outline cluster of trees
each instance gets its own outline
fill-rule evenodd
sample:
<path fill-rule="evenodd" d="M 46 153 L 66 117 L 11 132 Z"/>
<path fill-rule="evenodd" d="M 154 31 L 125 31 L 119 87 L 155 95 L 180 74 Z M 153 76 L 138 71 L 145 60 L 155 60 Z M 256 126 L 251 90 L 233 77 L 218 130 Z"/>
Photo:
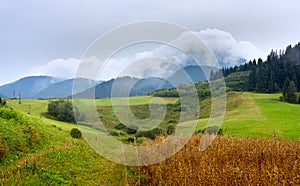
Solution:
<path fill-rule="evenodd" d="M 180 84 L 177 88 L 163 89 L 157 90 L 152 93 L 151 94 L 156 97 L 179 97 L 179 93 L 183 96 L 187 95 L 191 95 L 194 94 L 189 91 L 191 91 L 193 86 L 195 86 L 196 89 L 198 94 L 199 100 L 202 100 L 210 96 L 211 94 L 211 93 L 208 81 L 203 81 L 195 84 L 189 84 L 183 85 L 185 84 Z"/>
<path fill-rule="evenodd" d="M 247 80 L 247 84 L 242 91 L 253 91 L 262 93 L 266 93 L 283 92 L 283 100 L 290 102 L 296 102 L 294 100 L 296 96 L 294 93 L 299 91 L 300 85 L 300 43 L 299 43 L 293 47 L 291 45 L 287 47 L 285 51 L 281 51 L 277 52 L 272 50 L 268 56 L 266 62 L 261 59 L 250 61 L 242 65 L 228 68 L 224 68 L 219 71 L 211 73 L 210 80 L 215 80 L 219 78 L 223 75 L 225 78 L 233 73 L 246 71 L 250 72 Z"/>
<path fill-rule="evenodd" d="M 289 78 L 287 78 L 282 89 L 282 91 L 283 97 L 282 95 L 281 100 L 291 103 L 297 103 L 297 94 L 296 96 L 297 89 L 295 84 L 293 80 L 291 82 Z M 300 97 L 298 100 L 298 103 L 300 103 Z"/>
<path fill-rule="evenodd" d="M 5 104 L 7 104 L 5 100 L 0 97 L 0 107 L 3 107 L 7 105 Z"/>
<path fill-rule="evenodd" d="M 56 120 L 68 122 L 73 123 L 75 123 L 77 118 L 77 122 L 78 121 L 84 120 L 84 114 L 78 112 L 78 108 L 77 110 L 75 106 L 74 108 L 72 104 L 70 101 L 66 101 L 66 100 L 61 99 L 59 100 L 53 101 L 48 104 L 48 107 L 46 116 Z"/>

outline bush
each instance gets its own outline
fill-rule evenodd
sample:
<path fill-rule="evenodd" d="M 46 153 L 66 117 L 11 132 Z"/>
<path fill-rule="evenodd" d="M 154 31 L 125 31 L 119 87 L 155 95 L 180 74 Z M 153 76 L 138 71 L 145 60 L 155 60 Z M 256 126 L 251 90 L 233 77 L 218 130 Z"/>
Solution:
<path fill-rule="evenodd" d="M 209 134 L 214 134 L 223 135 L 223 130 L 217 126 L 211 126 L 207 127 L 207 128 L 202 131 Z"/>
<path fill-rule="evenodd" d="M 115 130 L 111 130 L 109 133 L 111 134 L 109 135 L 116 136 L 124 136 L 124 132 L 122 131 Z"/>
<path fill-rule="evenodd" d="M 117 125 L 114 127 L 114 128 L 118 130 L 123 130 L 124 132 L 127 128 L 126 125 L 125 125 L 121 123 Z"/>
<path fill-rule="evenodd" d="M 136 137 L 144 137 L 152 139 L 155 139 L 155 137 L 163 134 L 163 132 L 161 128 L 154 128 L 154 129 L 146 131 L 139 131 L 136 133 Z"/>
<path fill-rule="evenodd" d="M 167 135 L 170 135 L 174 133 L 175 131 L 175 126 L 170 124 L 170 125 L 167 126 Z"/>
<path fill-rule="evenodd" d="M 71 135 L 71 137 L 79 139 L 82 138 L 82 134 L 80 130 L 76 128 L 73 128 L 70 133 Z"/>
<path fill-rule="evenodd" d="M 199 128 L 197 128 L 194 132 L 194 134 L 198 134 L 202 133 L 203 135 L 203 133 L 214 134 L 223 135 L 223 131 L 224 132 L 222 128 L 220 128 L 217 126 L 210 126 L 203 129 Z"/>
<path fill-rule="evenodd" d="M 3 107 L 7 105 L 6 101 L 0 97 L 0 107 Z"/>
<path fill-rule="evenodd" d="M 60 121 L 64 121 L 74 123 L 77 121 L 82 121 L 85 119 L 85 115 L 81 113 L 80 114 L 78 110 L 75 106 L 73 109 L 73 106 L 71 102 L 70 101 L 66 101 L 61 99 L 62 100 L 53 101 L 48 104 L 48 107 L 46 116 L 50 117 L 51 119 L 55 119 Z"/>
<path fill-rule="evenodd" d="M 119 124 L 114 127 L 115 129 L 124 131 L 128 134 L 136 134 L 136 133 L 138 129 L 138 127 L 133 125 L 131 125 L 128 127 L 125 125 L 121 123 Z"/>
<path fill-rule="evenodd" d="M 135 140 L 135 138 L 134 137 L 130 137 L 126 140 L 129 142 L 134 142 Z"/>
<path fill-rule="evenodd" d="M 138 129 L 138 127 L 133 125 L 130 126 L 126 128 L 128 129 L 126 130 L 127 134 L 136 134 Z"/>

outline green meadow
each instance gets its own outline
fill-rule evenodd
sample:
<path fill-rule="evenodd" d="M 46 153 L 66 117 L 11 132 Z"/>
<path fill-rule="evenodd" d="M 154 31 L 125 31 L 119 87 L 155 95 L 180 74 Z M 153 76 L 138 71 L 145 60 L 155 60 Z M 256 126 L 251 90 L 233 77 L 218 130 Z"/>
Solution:
<path fill-rule="evenodd" d="M 235 101 L 239 103 L 238 107 L 232 110 L 227 110 L 221 127 L 225 130 L 225 135 L 235 136 L 236 137 L 256 137 L 275 138 L 279 138 L 289 140 L 300 140 L 300 113 L 299 115 L 300 108 L 300 104 L 292 104 L 284 102 L 280 102 L 279 99 L 280 94 L 261 94 L 255 93 L 245 92 L 235 97 Z M 198 119 L 198 124 L 199 128 L 206 126 L 208 122 L 208 118 Z M 229 104 L 227 100 L 227 107 Z"/>
<path fill-rule="evenodd" d="M 77 124 L 68 123 L 49 119 L 44 117 L 43 113 L 47 111 L 47 105 L 52 100 L 22 100 L 21 104 L 16 100 L 7 100 L 8 104 L 13 110 L 1 108 L 0 127 L 1 134 L 0 139 L 0 156 L 2 154 L 0 165 L 0 185 L 59 185 L 63 184 L 68 185 L 127 185 L 138 184 L 143 175 L 139 174 L 138 169 L 117 164 L 109 161 L 99 155 L 82 139 L 73 139 L 70 135 L 70 130 L 77 127 Z M 221 127 L 224 132 L 224 136 L 233 136 L 237 138 L 244 137 L 278 138 L 288 140 L 300 140 L 300 105 L 287 103 L 278 101 L 281 94 L 261 94 L 246 92 L 229 92 L 227 99 L 227 107 L 223 123 Z M 158 104 L 165 103 L 169 105 L 174 105 L 178 100 L 178 98 L 162 98 L 163 102 L 150 96 L 139 96 L 140 97 L 118 98 L 121 107 L 128 101 L 133 113 L 139 118 L 148 118 L 150 113 L 148 105 L 151 100 Z M 113 112 L 111 99 L 105 99 L 96 99 L 95 101 L 100 118 L 108 124 L 106 126 L 113 132 L 120 134 L 116 138 L 119 140 L 124 141 L 135 136 L 115 128 L 119 123 Z M 210 107 L 210 98 L 200 102 L 201 109 L 197 129 L 203 129 L 207 124 L 209 119 Z M 161 126 L 164 129 L 170 125 L 176 124 L 180 115 L 170 107 L 172 109 L 167 114 Z M 80 129 L 92 132 L 95 130 L 87 127 Z M 190 121 L 183 124 L 188 125 Z"/>
<path fill-rule="evenodd" d="M 258 136 L 269 137 L 274 137 L 292 140 L 297 140 L 300 136 L 300 104 L 292 104 L 278 101 L 281 94 L 262 94 L 247 92 L 233 94 L 227 98 L 227 108 L 223 122 L 222 127 L 225 131 L 225 135 L 232 135 L 238 137 Z M 22 104 L 18 104 L 18 100 L 10 100 L 9 103 L 11 107 L 19 111 L 27 113 L 30 111 L 31 115 L 39 117 L 47 124 L 55 125 L 65 130 L 69 130 L 77 125 L 53 120 L 42 117 L 40 114 L 47 111 L 47 106 L 50 100 L 22 100 Z M 136 96 L 138 97 L 122 98 L 116 98 L 119 105 L 118 106 L 129 103 L 133 112 L 141 118 L 149 116 L 149 111 L 145 108 L 143 106 L 148 104 L 154 98 L 151 96 Z M 102 117 L 109 123 L 118 123 L 117 118 L 115 117 L 111 106 L 113 102 L 108 97 L 103 99 L 94 99 L 99 112 L 103 112 Z M 198 127 L 202 128 L 207 125 L 210 109 L 209 104 L 210 100 L 208 99 L 200 102 L 201 107 L 200 118 L 198 121 Z M 158 104 L 174 104 L 179 98 L 162 98 L 163 102 L 159 101 Z M 153 102 L 157 101 L 155 98 Z"/>

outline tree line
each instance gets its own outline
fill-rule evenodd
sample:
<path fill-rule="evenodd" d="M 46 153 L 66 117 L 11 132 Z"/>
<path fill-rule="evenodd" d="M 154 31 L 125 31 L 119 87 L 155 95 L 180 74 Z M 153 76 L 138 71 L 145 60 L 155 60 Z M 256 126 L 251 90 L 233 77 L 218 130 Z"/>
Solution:
<path fill-rule="evenodd" d="M 247 63 L 237 66 L 227 68 L 223 68 L 220 70 L 215 72 L 211 72 L 210 80 L 214 80 L 219 79 L 223 75 L 225 78 L 231 74 L 238 72 L 250 72 L 247 81 L 245 81 L 246 85 L 244 86 L 242 91 L 252 91 L 260 93 L 269 93 L 282 92 L 282 100 L 293 103 L 298 102 L 300 103 L 300 98 L 297 99 L 296 93 L 300 88 L 300 42 L 293 47 L 289 45 L 284 52 L 284 50 L 276 51 L 272 50 L 268 56 L 266 61 L 264 61 L 260 58 L 256 61 L 257 59 L 251 60 Z"/>

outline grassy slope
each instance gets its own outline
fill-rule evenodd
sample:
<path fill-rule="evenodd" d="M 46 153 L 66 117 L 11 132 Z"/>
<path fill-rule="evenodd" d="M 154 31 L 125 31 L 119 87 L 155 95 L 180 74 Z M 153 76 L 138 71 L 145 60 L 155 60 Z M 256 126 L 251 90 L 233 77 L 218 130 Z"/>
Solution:
<path fill-rule="evenodd" d="M 274 135 L 284 139 L 293 139 L 291 140 L 299 139 L 300 129 L 300 116 L 298 113 L 300 105 L 291 104 L 277 101 L 280 94 L 261 94 L 245 92 L 241 94 L 237 94 L 227 100 L 227 105 L 229 109 L 227 109 L 224 121 L 221 127 L 228 130 L 224 133 L 230 135 L 232 134 L 237 137 L 246 136 L 259 136 L 270 137 Z M 19 105 L 17 100 L 8 103 L 17 109 L 24 112 L 28 112 L 28 105 L 31 104 L 31 114 L 39 116 L 41 112 L 45 112 L 49 101 L 45 100 L 23 100 L 23 104 Z M 129 100 L 130 105 L 134 106 L 148 104 L 152 97 L 150 96 L 140 96 L 136 97 L 130 97 Z M 45 118 L 41 119 L 46 123 L 55 125 L 65 130 L 69 130 L 75 126 L 74 124 L 50 120 Z M 96 105 L 104 108 L 107 106 L 111 106 L 111 99 L 96 99 Z M 198 125 L 200 128 L 206 126 L 208 120 L 206 117 L 198 120 Z M 163 98 L 166 103 L 175 103 L 178 98 Z M 238 102 L 239 104 L 237 108 L 234 105 L 234 109 L 230 109 L 230 107 Z M 125 98 L 118 98 L 124 102 Z M 204 115 L 209 115 L 209 112 L 205 112 Z M 106 117 L 110 117 L 109 113 Z M 207 108 L 202 111 L 207 111 Z M 205 104 L 204 100 L 203 104 Z"/>
<path fill-rule="evenodd" d="M 11 159 L 8 164 L 1 164 L 0 182 L 8 185 L 15 184 L 50 184 L 54 185 L 63 183 L 73 185 L 89 184 L 90 185 L 122 185 L 135 182 L 136 178 L 131 169 L 113 163 L 106 160 L 93 151 L 83 140 L 75 140 L 70 138 L 68 132 L 60 131 L 50 126 L 53 125 L 59 126 L 68 131 L 76 125 L 40 118 L 40 112 L 46 111 L 48 101 L 32 100 L 23 100 L 23 104 L 19 105 L 15 100 L 7 102 L 14 108 L 27 113 L 29 103 L 31 106 L 31 115 L 36 115 L 38 118 L 32 117 L 34 126 L 46 125 L 42 131 L 45 130 L 54 137 L 48 140 L 49 144 L 24 153 L 15 158 Z M 227 110 L 222 128 L 227 128 L 226 135 L 234 134 L 235 137 L 244 136 L 251 136 L 255 135 L 264 136 L 272 136 L 275 132 L 277 136 L 286 139 L 298 139 L 300 132 L 300 115 L 298 113 L 300 105 L 294 105 L 277 101 L 280 94 L 265 94 L 243 93 L 228 100 L 229 107 L 239 102 L 238 108 Z M 140 105 L 148 103 L 151 97 L 138 97 L 130 98 L 132 105 Z M 111 105 L 108 99 L 96 100 L 97 105 L 104 106 Z M 206 125 L 208 118 L 198 120 L 201 126 Z M 13 136 L 24 129 L 16 127 Z M 0 125 L 7 125 L 10 121 L 1 120 Z M 177 100 L 172 98 L 165 101 L 169 103 L 173 103 Z M 4 129 L 1 133 L 3 136 Z"/>
<path fill-rule="evenodd" d="M 132 169 L 116 164 L 105 159 L 99 155 L 83 140 L 75 140 L 70 137 L 69 132 L 58 130 L 59 129 L 43 122 L 40 118 L 21 113 L 8 109 L 0 108 L 0 185 L 58 185 L 62 184 L 73 185 L 124 185 L 132 183 L 136 180 Z"/>
<path fill-rule="evenodd" d="M 300 114 L 298 113 L 300 109 L 300 105 L 281 102 L 278 99 L 281 94 L 261 94 L 245 92 L 239 97 L 241 98 L 236 97 L 240 103 L 240 104 L 236 109 L 232 110 L 226 111 L 225 117 L 223 121 L 222 128 L 226 129 L 228 130 L 224 133 L 228 135 L 233 135 L 237 137 L 247 136 L 278 137 L 284 139 L 295 140 L 300 139 Z M 206 126 L 209 119 L 205 118 L 199 120 L 198 124 L 200 128 Z"/>

